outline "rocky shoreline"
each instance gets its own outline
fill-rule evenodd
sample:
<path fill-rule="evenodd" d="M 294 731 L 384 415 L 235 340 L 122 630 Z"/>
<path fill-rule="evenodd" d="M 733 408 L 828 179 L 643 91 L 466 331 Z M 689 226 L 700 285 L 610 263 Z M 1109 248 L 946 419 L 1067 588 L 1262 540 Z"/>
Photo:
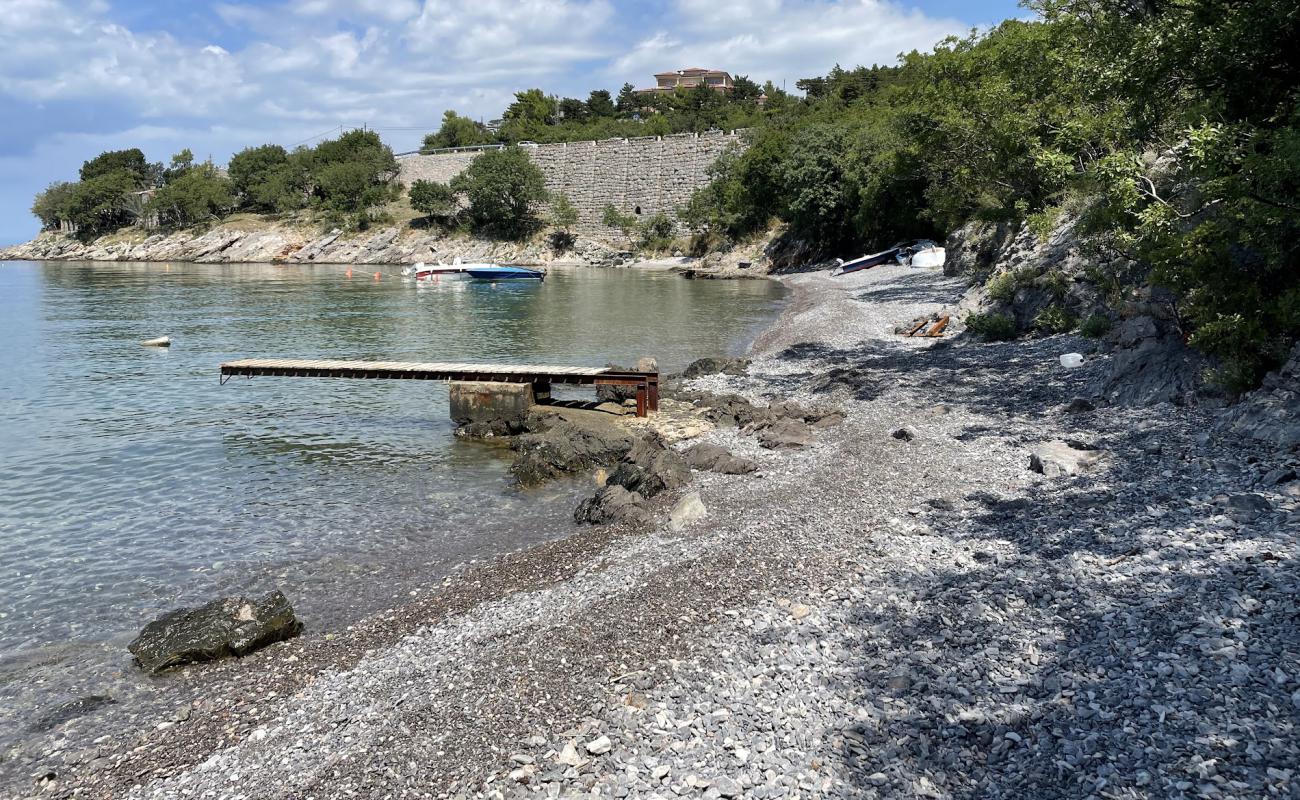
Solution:
<path fill-rule="evenodd" d="M 1238 412 L 1191 406 L 1110 407 L 1097 395 L 1117 357 L 1092 341 L 1065 335 L 987 345 L 963 336 L 924 340 L 896 336 L 899 323 L 960 305 L 964 280 L 898 266 L 834 279 L 821 272 L 785 278 L 796 295 L 782 318 L 756 342 L 748 368 L 689 378 L 680 397 L 733 422 L 668 445 L 695 467 L 690 484 L 665 487 L 622 523 L 580 527 L 568 538 L 469 568 L 339 635 L 282 642 L 239 661 L 183 670 L 184 702 L 175 712 L 99 740 L 83 734 L 95 712 L 54 725 L 45 749 L 0 764 L 6 794 L 91 797 L 821 797 L 1188 797 L 1293 796 L 1300 753 L 1299 456 L 1286 441 L 1267 443 L 1256 428 L 1286 412 L 1295 374 L 1284 373 Z M 831 425 L 809 423 L 784 447 L 743 416 L 746 408 L 836 409 Z M 754 469 L 707 470 L 719 449 Z M 1066 370 L 1057 359 L 1065 351 L 1085 354 L 1084 366 Z M 669 514 L 692 495 L 698 506 L 687 518 Z"/>
<path fill-rule="evenodd" d="M 31 241 L 0 250 L 0 260 L 124 261 L 160 262 L 403 265 L 419 262 L 488 261 L 529 264 L 560 262 L 616 267 L 634 261 L 631 253 L 589 239 L 578 239 L 572 249 L 558 254 L 545 242 L 518 243 L 450 236 L 443 233 L 391 226 L 363 233 L 348 234 L 336 229 L 326 232 L 308 227 L 278 223 L 230 222 L 204 230 L 185 230 L 163 233 L 132 229 L 86 242 L 59 232 L 43 232 Z"/>

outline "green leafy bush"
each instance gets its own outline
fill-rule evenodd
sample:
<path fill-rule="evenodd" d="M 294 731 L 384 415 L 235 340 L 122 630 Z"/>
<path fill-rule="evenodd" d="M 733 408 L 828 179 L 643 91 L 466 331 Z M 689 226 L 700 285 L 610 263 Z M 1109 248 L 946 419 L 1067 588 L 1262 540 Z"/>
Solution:
<path fill-rule="evenodd" d="M 453 190 L 466 196 L 469 204 L 467 215 L 473 230 L 478 233 L 512 239 L 524 238 L 540 226 L 539 208 L 547 198 L 543 173 L 519 147 L 510 147 L 499 150 L 489 150 L 476 157 L 467 168 L 452 181 Z"/>
<path fill-rule="evenodd" d="M 409 203 L 413 209 L 427 216 L 443 218 L 453 216 L 457 209 L 456 194 L 452 187 L 446 184 L 433 181 L 417 180 L 409 188 Z"/>
<path fill-rule="evenodd" d="M 173 227 L 184 227 L 221 218 L 230 213 L 237 204 L 230 180 L 224 176 L 209 162 L 185 170 L 166 185 L 156 191 L 146 206 L 146 212 L 156 214 L 161 225 Z"/>
<path fill-rule="evenodd" d="M 1113 320 L 1109 317 L 1103 314 L 1092 314 L 1083 321 L 1079 327 L 1079 333 L 1084 336 L 1090 338 L 1100 338 L 1106 335 L 1113 328 Z"/>
<path fill-rule="evenodd" d="M 993 313 L 987 314 L 973 314 L 965 320 L 966 327 L 971 332 L 987 341 L 1000 341 L 1014 339 L 1017 332 L 1014 318 L 1009 315 Z"/>
<path fill-rule="evenodd" d="M 987 293 L 990 298 L 1000 302 L 1011 302 L 1019 285 L 1014 271 L 1003 271 L 990 278 L 985 287 Z"/>
<path fill-rule="evenodd" d="M 1078 323 L 1077 318 L 1066 309 L 1058 305 L 1050 305 L 1037 316 L 1034 321 L 1034 327 L 1037 331 L 1048 334 L 1066 333 L 1074 330 Z"/>

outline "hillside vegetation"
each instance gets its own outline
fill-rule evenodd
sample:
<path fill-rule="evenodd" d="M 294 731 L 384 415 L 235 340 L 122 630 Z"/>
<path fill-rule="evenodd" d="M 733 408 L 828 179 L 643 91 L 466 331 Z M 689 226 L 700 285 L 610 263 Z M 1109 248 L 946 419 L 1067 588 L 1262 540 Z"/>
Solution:
<path fill-rule="evenodd" d="M 858 247 L 874 250 L 906 237 L 941 237 L 971 220 L 1022 221 L 1046 231 L 1066 209 L 1107 247 L 1147 267 L 1148 280 L 1173 290 L 1183 328 L 1193 345 L 1223 360 L 1230 388 L 1247 388 L 1282 360 L 1300 334 L 1300 55 L 1300 7 L 1288 0 L 1034 0 L 1039 21 L 1008 21 L 983 34 L 944 41 L 930 54 L 907 53 L 897 68 L 836 70 L 825 78 L 801 82 L 809 97 L 761 120 L 751 131 L 751 147 L 718 162 L 711 185 L 698 193 L 682 218 L 699 236 L 737 238 L 765 229 L 774 215 L 787 224 L 789 235 L 834 251 Z"/>

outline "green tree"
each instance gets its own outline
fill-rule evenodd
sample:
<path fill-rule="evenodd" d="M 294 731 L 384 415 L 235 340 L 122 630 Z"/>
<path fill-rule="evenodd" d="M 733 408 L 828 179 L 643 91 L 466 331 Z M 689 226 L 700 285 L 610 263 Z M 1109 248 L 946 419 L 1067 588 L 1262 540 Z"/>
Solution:
<path fill-rule="evenodd" d="M 170 164 L 162 173 L 162 181 L 164 185 L 169 184 L 183 176 L 194 167 L 194 157 L 192 152 L 188 147 L 173 156 Z"/>
<path fill-rule="evenodd" d="M 409 201 L 412 208 L 427 216 L 436 217 L 450 217 L 456 213 L 456 193 L 449 185 L 439 182 L 424 180 L 417 180 L 409 187 Z"/>
<path fill-rule="evenodd" d="M 393 180 L 399 171 L 390 147 L 383 144 L 378 134 L 372 131 L 353 130 L 336 139 L 322 142 L 304 160 L 310 160 L 309 173 L 313 181 L 315 202 L 321 207 L 341 212 L 358 212 L 381 204 L 391 197 Z"/>
<path fill-rule="evenodd" d="M 445 148 L 466 147 L 490 143 L 495 139 L 490 131 L 482 124 L 468 117 L 462 116 L 450 109 L 444 112 L 441 126 L 437 132 L 424 137 L 422 149 L 427 150 Z"/>
<path fill-rule="evenodd" d="M 642 96 L 636 92 L 634 85 L 630 83 L 625 83 L 621 88 L 617 96 L 616 105 L 616 109 L 617 113 L 625 117 L 629 117 L 638 112 L 643 105 Z"/>
<path fill-rule="evenodd" d="M 480 233 L 512 239 L 522 238 L 535 231 L 539 224 L 537 211 L 547 197 L 543 173 L 518 146 L 483 152 L 459 175 L 452 181 L 452 188 L 468 199 L 468 217 L 473 228 Z"/>
<path fill-rule="evenodd" d="M 133 148 L 125 150 L 107 151 L 85 162 L 80 169 L 80 178 L 83 182 L 114 173 L 124 173 L 129 177 L 135 187 L 139 189 L 147 188 L 155 183 L 160 168 L 149 163 L 140 149 Z"/>
<path fill-rule="evenodd" d="M 592 118 L 600 119 L 616 117 L 617 109 L 609 91 L 602 89 L 597 89 L 590 92 L 586 105 L 587 114 Z"/>
<path fill-rule="evenodd" d="M 558 112 L 557 104 L 554 98 L 547 95 L 540 89 L 535 88 L 515 93 L 515 101 L 508 106 L 503 115 L 504 120 L 533 125 L 548 125 L 554 123 Z"/>
<path fill-rule="evenodd" d="M 744 75 L 738 75 L 733 78 L 733 87 L 729 94 L 731 102 L 743 105 L 756 105 L 763 92 L 762 87 Z"/>
<path fill-rule="evenodd" d="M 573 98 L 565 98 L 560 100 L 558 106 L 558 115 L 561 120 L 565 122 L 581 122 L 588 118 L 587 106 L 583 101 Z"/>
<path fill-rule="evenodd" d="M 68 220 L 77 226 L 79 235 L 88 238 L 113 231 L 130 224 L 136 219 L 132 200 L 137 186 L 134 176 L 128 171 L 118 169 L 95 175 L 74 185 L 66 199 Z"/>
<path fill-rule="evenodd" d="M 77 190 L 77 184 L 65 182 L 56 182 L 50 184 L 45 190 L 37 194 L 32 205 L 32 213 L 41 221 L 43 230 L 53 230 L 59 228 L 61 222 L 71 220 L 71 207 L 70 203 Z"/>
<path fill-rule="evenodd" d="M 218 219 L 230 213 L 236 207 L 236 201 L 230 180 L 220 174 L 214 165 L 208 162 L 187 169 L 164 186 L 157 190 L 146 206 L 146 212 L 158 214 L 159 223 L 165 226 L 180 227 L 189 226 Z"/>
<path fill-rule="evenodd" d="M 290 177 L 289 155 L 282 146 L 272 144 L 243 149 L 231 157 L 228 167 L 228 174 L 234 191 L 242 208 L 258 212 L 268 212 L 289 210 L 285 207 L 301 207 L 301 198 L 296 204 L 285 202 L 292 193 L 289 187 L 293 182 Z M 304 181 L 299 181 L 299 198 L 305 195 Z"/>

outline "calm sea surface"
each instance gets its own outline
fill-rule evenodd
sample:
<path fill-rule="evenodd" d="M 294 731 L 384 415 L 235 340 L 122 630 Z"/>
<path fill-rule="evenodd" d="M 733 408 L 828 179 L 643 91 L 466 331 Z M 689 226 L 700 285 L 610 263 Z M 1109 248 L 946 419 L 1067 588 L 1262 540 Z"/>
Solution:
<path fill-rule="evenodd" d="M 437 574 L 465 560 L 516 548 L 564 531 L 579 487 L 564 484 L 528 493 L 512 489 L 502 447 L 454 439 L 442 383 L 255 378 L 218 385 L 217 364 L 238 357 L 533 362 L 596 366 L 653 354 L 668 371 L 698 356 L 738 350 L 780 305 L 781 288 L 764 281 L 688 281 L 663 272 L 556 268 L 543 284 L 492 285 L 454 281 L 423 288 L 360 266 L 350 280 L 339 266 L 99 264 L 0 262 L 0 663 L 82 643 L 119 644 L 159 611 L 229 593 L 283 587 L 311 627 L 363 611 L 365 597 L 389 597 L 402 580 Z M 143 348 L 139 340 L 171 335 L 171 349 Z"/>

